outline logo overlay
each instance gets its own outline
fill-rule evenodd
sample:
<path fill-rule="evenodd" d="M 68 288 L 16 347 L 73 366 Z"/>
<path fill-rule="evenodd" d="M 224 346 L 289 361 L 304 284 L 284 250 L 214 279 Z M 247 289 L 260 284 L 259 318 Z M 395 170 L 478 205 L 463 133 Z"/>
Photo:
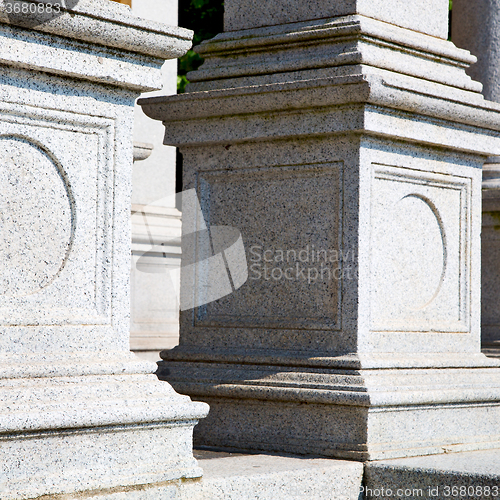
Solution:
<path fill-rule="evenodd" d="M 182 262 L 181 271 L 177 268 L 169 268 L 149 265 L 149 257 L 164 253 L 167 247 L 176 243 L 173 239 L 155 245 L 150 235 L 151 248 L 137 260 L 136 267 L 139 271 L 153 273 L 167 273 L 172 281 L 176 292 L 180 310 L 182 311 L 205 305 L 230 294 L 240 288 L 248 280 L 248 268 L 242 236 L 238 229 L 227 226 L 207 226 L 195 189 L 176 194 L 176 206 L 181 206 L 183 231 L 181 240 Z M 150 206 L 173 206 L 162 199 L 144 208 L 144 214 Z M 147 217 L 145 218 L 148 234 L 152 235 Z M 180 281 L 180 288 L 176 286 Z"/>

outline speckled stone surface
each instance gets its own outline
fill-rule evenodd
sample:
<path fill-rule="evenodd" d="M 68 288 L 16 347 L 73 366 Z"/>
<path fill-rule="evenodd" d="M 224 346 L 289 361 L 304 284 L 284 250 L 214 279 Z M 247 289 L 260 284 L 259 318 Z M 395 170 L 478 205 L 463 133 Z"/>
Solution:
<path fill-rule="evenodd" d="M 381 20 L 391 24 L 408 28 L 445 39 L 447 38 L 448 26 L 446 21 L 448 5 L 445 0 L 418 0 L 410 4 L 395 0 L 388 1 L 380 0 L 311 0 L 306 2 L 302 0 L 266 0 L 256 3 L 227 0 L 225 4 L 224 27 L 225 31 L 232 31 L 270 25 L 278 25 L 293 22 L 354 14 L 359 14 Z"/>
<path fill-rule="evenodd" d="M 311 458 L 286 457 L 269 455 L 243 455 L 218 458 L 204 458 L 202 454 L 197 454 L 200 465 L 203 469 L 204 475 L 201 481 L 188 488 L 181 489 L 180 499 L 185 500 L 234 500 L 238 499 L 281 500 L 328 500 L 332 499 L 347 500 L 357 500 L 360 488 L 363 471 L 362 464 L 352 462 Z"/>
<path fill-rule="evenodd" d="M 8 2 L 0 1 L 0 36 L 9 42 L 0 46 L 0 61 L 10 67 L 28 68 L 36 71 L 108 84 L 141 92 L 160 88 L 162 84 L 161 73 L 158 69 L 165 59 L 178 57 L 190 48 L 192 32 L 178 27 L 171 27 L 132 16 L 127 6 L 111 4 L 97 0 L 81 0 L 73 9 L 62 9 L 60 16 L 42 24 L 36 24 L 36 30 L 30 28 L 34 23 L 29 15 L 23 15 L 13 23 L 6 12 Z M 68 39 L 72 39 L 71 50 L 68 46 Z"/>
<path fill-rule="evenodd" d="M 397 495 L 409 498 L 435 498 L 440 500 L 448 498 L 485 499 L 497 498 L 500 494 L 500 450 L 460 453 L 373 462 L 365 466 L 365 475 L 364 486 L 368 497 L 375 497 L 383 499 L 392 498 Z M 398 489 L 402 494 L 398 495 Z"/>
<path fill-rule="evenodd" d="M 176 171 L 176 148 L 163 145 L 164 128 L 160 122 L 151 119 L 144 114 L 140 106 L 136 105 L 134 119 L 134 140 L 153 144 L 154 148 L 149 158 L 143 161 L 134 163 L 132 178 L 132 257 L 131 280 L 131 316 L 130 337 L 131 349 L 139 356 L 156 362 L 160 360 L 159 353 L 162 349 L 171 348 L 179 343 L 179 307 L 176 291 L 180 286 L 171 277 L 174 270 L 179 274 L 180 258 L 181 214 L 175 207 Z M 149 0 L 133 2 L 132 11 L 137 16 L 171 25 L 178 23 L 178 0 Z M 140 95 L 146 97 L 175 94 L 177 90 L 177 60 L 167 60 L 162 67 L 163 81 L 163 90 Z M 138 259 L 148 259 L 147 269 L 137 267 Z M 151 252 L 153 245 L 163 245 L 163 252 Z"/>
<path fill-rule="evenodd" d="M 0 137 L 1 145 L 0 258 L 0 499 L 10 500 L 152 483 L 202 475 L 192 453 L 192 430 L 198 419 L 207 414 L 207 405 L 192 402 L 155 377 L 156 364 L 139 360 L 129 352 L 130 192 L 131 188 L 133 105 L 139 92 L 160 86 L 162 59 L 177 56 L 189 47 L 191 32 L 135 19 L 127 8 L 114 2 L 96 0 L 80 2 L 76 8 L 35 29 L 16 25 L 6 14 L 6 3 L 0 3 Z"/>
<path fill-rule="evenodd" d="M 482 236 L 482 261 L 481 318 L 483 351 L 489 356 L 500 356 L 500 304 L 498 300 L 500 289 L 500 243 L 499 236 L 500 196 L 500 157 L 490 157 L 483 168 L 483 213 Z M 469 76 L 483 84 L 483 95 L 490 100 L 500 103 L 500 81 L 499 76 L 500 44 L 496 34 L 500 23 L 500 2 L 479 0 L 472 3 L 465 0 L 457 0 L 453 5 L 452 29 L 451 38 L 457 46 L 471 51 L 479 60 L 467 70 Z"/>
<path fill-rule="evenodd" d="M 458 47 L 468 50 L 478 58 L 477 63 L 467 69 L 467 73 L 475 80 L 483 84 L 483 94 L 488 99 L 496 102 L 500 102 L 500 87 L 499 83 L 500 75 L 498 64 L 500 56 L 500 44 L 498 39 L 495 35 L 500 24 L 500 16 L 499 12 L 500 4 L 497 0 L 477 0 L 473 3 L 463 0 L 457 0 L 453 4 L 453 10 L 451 36 L 453 43 Z"/>
<path fill-rule="evenodd" d="M 259 455 L 229 454 L 214 452 L 194 452 L 203 470 L 202 479 L 177 481 L 126 490 L 122 489 L 91 495 L 85 498 L 101 500 L 285 500 L 358 500 L 363 471 L 362 464 L 344 461 L 269 455 Z M 78 500 L 79 496 L 68 495 L 63 497 L 55 497 L 55 500 Z"/>
<path fill-rule="evenodd" d="M 481 292 L 481 328 L 482 332 L 481 336 L 483 351 L 489 356 L 500 356 L 500 307 L 498 301 L 498 294 L 500 290 L 500 270 L 499 266 L 500 260 L 500 164 L 488 163 L 484 166 L 483 175 L 483 202 L 482 225 L 482 269 Z"/>
<path fill-rule="evenodd" d="M 212 405 L 210 415 L 195 429 L 195 443 L 231 448 L 279 451 L 368 460 L 487 448 L 500 445 L 500 364 L 480 354 L 480 285 L 481 169 L 486 157 L 500 153 L 500 106 L 483 98 L 480 85 L 464 72 L 476 58 L 444 39 L 423 33 L 417 16 L 410 29 L 381 21 L 394 5 L 389 2 L 381 6 L 377 20 L 361 14 L 329 18 L 326 4 L 323 19 L 225 32 L 198 47 L 206 62 L 191 75 L 186 94 L 139 101 L 148 115 L 164 122 L 166 144 L 180 146 L 184 159 L 184 187 L 197 189 L 205 219 L 211 224 L 233 226 L 241 231 L 247 254 L 249 279 L 239 290 L 215 302 L 181 314 L 180 346 L 163 352 L 158 375 L 181 392 Z M 446 22 L 447 14 L 440 3 L 435 9 L 422 9 L 430 24 Z M 242 12 L 257 11 L 262 4 L 242 7 Z M 306 11 L 314 3 L 298 2 Z M 259 18 L 267 24 L 267 12 Z"/>

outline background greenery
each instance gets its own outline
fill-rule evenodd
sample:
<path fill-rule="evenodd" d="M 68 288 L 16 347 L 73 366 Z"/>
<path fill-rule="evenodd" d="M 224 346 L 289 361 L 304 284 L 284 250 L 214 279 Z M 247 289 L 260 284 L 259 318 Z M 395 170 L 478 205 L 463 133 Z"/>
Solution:
<path fill-rule="evenodd" d="M 179 0 L 179 26 L 190 29 L 194 31 L 194 36 L 193 45 L 195 46 L 199 44 L 204 40 L 212 38 L 223 31 L 223 12 L 224 14 L 223 0 Z M 186 76 L 187 72 L 195 70 L 202 64 L 203 59 L 192 50 L 188 50 L 190 51 L 178 60 L 178 72 L 177 85 L 178 93 L 183 93 L 188 82 Z"/>

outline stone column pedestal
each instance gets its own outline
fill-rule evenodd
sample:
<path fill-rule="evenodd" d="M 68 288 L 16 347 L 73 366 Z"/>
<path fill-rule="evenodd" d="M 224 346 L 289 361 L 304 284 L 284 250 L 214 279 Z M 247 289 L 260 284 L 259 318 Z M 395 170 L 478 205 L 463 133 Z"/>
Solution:
<path fill-rule="evenodd" d="M 73 9 L 54 12 L 52 5 L 40 3 L 36 14 L 13 14 L 12 3 L 0 2 L 0 177 L 1 181 L 0 300 L 0 464 L 0 498 L 9 500 L 86 491 L 114 491 L 126 496 L 137 486 L 202 475 L 191 451 L 192 430 L 198 419 L 207 413 L 207 405 L 190 401 L 154 376 L 155 364 L 139 360 L 129 352 L 130 207 L 134 100 L 139 93 L 161 87 L 161 66 L 164 59 L 177 57 L 189 49 L 191 32 L 132 17 L 129 7 L 102 0 L 81 0 Z"/>
<path fill-rule="evenodd" d="M 482 253 L 481 319 L 483 352 L 490 356 L 500 357 L 500 217 L 500 157 L 493 157 L 488 159 L 483 168 L 483 198 Z M 465 0 L 455 0 L 453 4 L 452 32 L 450 37 L 457 46 L 471 51 L 477 57 L 478 61 L 466 70 L 468 74 L 483 85 L 483 95 L 489 100 L 500 102 L 500 46 L 498 35 L 500 24 L 500 0 L 477 0 L 473 2 Z"/>
<path fill-rule="evenodd" d="M 491 357 L 500 357 L 500 220 L 500 157 L 490 157 L 483 167 L 482 198 L 482 228 L 481 241 L 482 245 L 481 276 L 481 336 L 482 352 Z"/>
<path fill-rule="evenodd" d="M 165 123 L 165 143 L 180 147 L 184 158 L 184 187 L 196 189 L 207 224 L 231 226 L 241 230 L 250 274 L 246 283 L 229 296 L 181 313 L 180 346 L 162 353 L 161 376 L 180 391 L 210 404 L 212 412 L 195 431 L 195 442 L 206 445 L 300 453 L 365 460 L 487 448 L 500 445 L 500 364 L 480 353 L 480 255 L 482 166 L 486 158 L 500 153 L 500 105 L 483 100 L 480 87 L 464 71 L 476 58 L 447 41 L 447 1 L 378 1 L 241 3 L 227 0 L 225 32 L 197 48 L 206 61 L 190 78 L 187 94 L 139 101 L 148 115 Z M 206 276 L 197 275 L 193 294 L 203 295 Z M 187 258 L 187 263 L 196 261 L 196 250 Z"/>

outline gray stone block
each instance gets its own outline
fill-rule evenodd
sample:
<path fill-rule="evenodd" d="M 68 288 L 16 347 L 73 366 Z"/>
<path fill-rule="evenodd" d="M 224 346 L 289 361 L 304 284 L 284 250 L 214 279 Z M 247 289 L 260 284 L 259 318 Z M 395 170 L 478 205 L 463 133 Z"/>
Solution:
<path fill-rule="evenodd" d="M 481 168 L 487 156 L 500 154 L 500 105 L 483 100 L 480 84 L 471 80 L 465 70 L 476 58 L 443 39 L 420 32 L 418 17 L 410 30 L 381 20 L 392 8 L 387 2 L 378 19 L 351 15 L 226 32 L 199 46 L 206 63 L 191 75 L 187 94 L 139 101 L 146 113 L 166 125 L 165 143 L 180 147 L 184 157 L 184 186 L 196 189 L 207 222 L 239 228 L 246 248 L 249 277 L 247 283 L 220 300 L 181 313 L 180 346 L 162 353 L 159 376 L 180 391 L 211 405 L 211 415 L 194 431 L 197 444 L 369 460 L 484 448 L 500 443 L 500 364 L 480 354 L 480 286 Z M 447 11 L 421 10 L 429 22 L 446 22 Z M 320 250 L 340 257 L 326 262 Z M 302 2 L 305 11 L 314 4 Z"/>
<path fill-rule="evenodd" d="M 498 497 L 500 493 L 500 450 L 492 450 L 464 453 L 454 453 L 442 455 L 392 460 L 371 463 L 365 465 L 364 493 L 365 498 L 375 498 L 384 499 L 397 497 L 427 499 L 434 498 L 441 500 L 449 498 L 480 499 L 489 499 Z"/>
<path fill-rule="evenodd" d="M 128 489 L 121 488 L 105 493 L 97 493 L 88 497 L 95 500 L 254 500 L 358 500 L 362 480 L 363 470 L 362 464 L 344 461 L 267 455 L 251 455 L 214 453 L 196 451 L 195 455 L 203 469 L 203 479 L 175 481 L 158 485 Z M 80 497 L 69 495 L 60 500 L 75 500 Z"/>
<path fill-rule="evenodd" d="M 444 0 L 435 1 L 429 0 L 417 0 L 411 3 L 394 0 L 390 1 L 378 0 L 310 0 L 306 2 L 299 0 L 266 0 L 256 3 L 251 3 L 234 0 L 226 0 L 225 5 L 224 27 L 225 31 L 233 31 L 251 28 L 349 15 L 358 14 L 369 17 L 445 39 L 447 38 L 448 29 L 447 16 L 448 2 Z"/>
<path fill-rule="evenodd" d="M 456 0 L 453 5 L 452 41 L 458 46 L 471 51 L 477 58 L 477 62 L 467 69 L 468 74 L 483 85 L 483 96 L 493 101 L 500 102 L 500 89 L 499 70 L 500 46 L 496 32 L 500 19 L 499 1 L 478 1 Z M 500 166 L 498 157 L 490 157 L 483 167 L 483 215 L 482 238 L 482 288 L 481 292 L 482 336 L 483 351 L 489 356 L 500 357 L 500 305 L 498 298 L 500 279 L 498 272 L 500 261 L 500 248 L 498 238 L 498 219 L 500 215 Z"/>
<path fill-rule="evenodd" d="M 192 428 L 208 409 L 205 404 L 194 403 L 155 378 L 156 364 L 138 360 L 129 350 L 130 195 L 131 191 L 133 108 L 135 98 L 141 91 L 160 87 L 162 59 L 178 56 L 190 47 L 191 32 L 133 18 L 128 7 L 106 1 L 84 1 L 41 23 L 37 15 L 12 16 L 7 2 L 0 3 L 0 157 L 2 239 L 0 245 L 0 499 L 9 500 L 147 484 L 202 475 L 192 452 Z"/>

